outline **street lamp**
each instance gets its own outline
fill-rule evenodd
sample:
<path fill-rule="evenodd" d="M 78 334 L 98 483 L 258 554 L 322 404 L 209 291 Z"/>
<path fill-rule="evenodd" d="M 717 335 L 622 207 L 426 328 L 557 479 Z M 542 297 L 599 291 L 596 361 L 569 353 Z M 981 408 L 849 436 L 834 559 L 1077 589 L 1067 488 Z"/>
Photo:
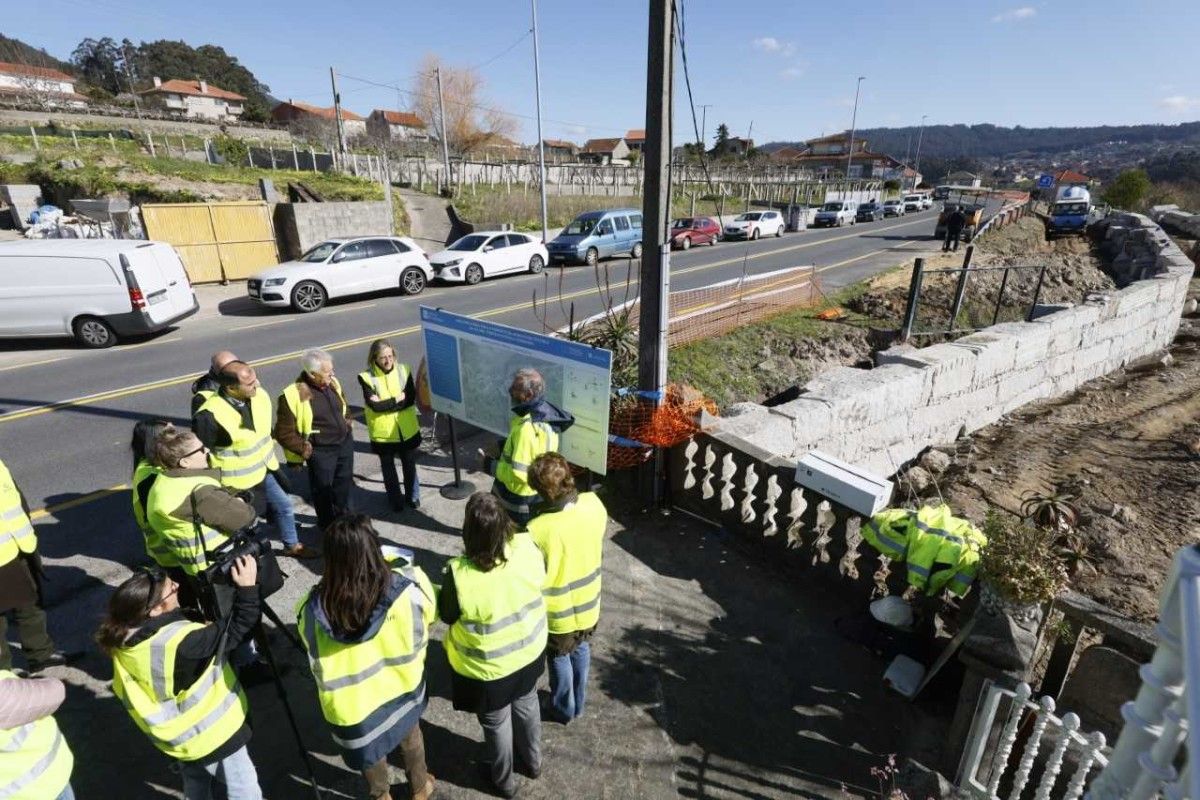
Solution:
<path fill-rule="evenodd" d="M 861 83 L 865 79 L 864 75 L 857 78 L 856 91 L 852 119 L 852 125 L 850 131 L 847 161 L 846 179 L 847 193 L 849 193 L 850 183 L 850 175 L 853 153 L 854 136 L 856 125 L 856 119 Z"/>
<path fill-rule="evenodd" d="M 919 165 L 922 137 L 923 139 L 923 128 L 928 115 L 923 115 L 921 119 L 921 123 L 918 140 L 915 158 L 914 167 L 913 166 L 914 172 L 919 173 Z"/>

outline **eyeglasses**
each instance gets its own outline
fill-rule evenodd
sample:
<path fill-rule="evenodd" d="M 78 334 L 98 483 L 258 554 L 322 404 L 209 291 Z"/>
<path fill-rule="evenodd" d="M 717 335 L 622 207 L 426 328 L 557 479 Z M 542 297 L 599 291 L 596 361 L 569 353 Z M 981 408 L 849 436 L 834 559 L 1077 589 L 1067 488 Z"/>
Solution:
<path fill-rule="evenodd" d="M 145 608 L 147 614 L 157 606 L 179 591 L 179 585 L 175 584 L 169 592 L 164 592 L 162 596 L 158 596 L 160 584 L 164 584 L 169 578 L 165 571 L 157 567 L 143 567 L 142 572 L 148 576 L 151 582 L 150 590 Z"/>
<path fill-rule="evenodd" d="M 181 462 L 186 459 L 192 456 L 202 452 L 207 452 L 207 447 L 202 444 L 198 448 L 183 455 L 179 460 Z"/>

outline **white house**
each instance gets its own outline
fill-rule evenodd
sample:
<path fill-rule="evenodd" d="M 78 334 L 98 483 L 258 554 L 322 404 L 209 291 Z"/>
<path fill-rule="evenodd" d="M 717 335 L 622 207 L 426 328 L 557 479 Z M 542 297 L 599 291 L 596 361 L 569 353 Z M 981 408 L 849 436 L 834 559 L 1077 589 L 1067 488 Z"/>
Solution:
<path fill-rule="evenodd" d="M 220 121 L 235 120 L 240 117 L 244 110 L 245 97 L 209 84 L 203 80 L 181 80 L 175 79 L 164 81 L 155 76 L 153 88 L 138 93 L 151 105 L 159 107 L 174 115 Z"/>
<path fill-rule="evenodd" d="M 368 117 L 366 125 L 369 132 L 382 139 L 387 139 L 393 141 L 428 141 L 432 138 L 428 132 L 426 123 L 414 113 L 379 109 L 374 109 Z"/>
<path fill-rule="evenodd" d="M 78 107 L 85 107 L 88 99 L 75 91 L 75 78 L 58 70 L 18 63 L 0 62 L 0 97 L 13 97 L 37 102 L 49 105 L 64 105 Z"/>

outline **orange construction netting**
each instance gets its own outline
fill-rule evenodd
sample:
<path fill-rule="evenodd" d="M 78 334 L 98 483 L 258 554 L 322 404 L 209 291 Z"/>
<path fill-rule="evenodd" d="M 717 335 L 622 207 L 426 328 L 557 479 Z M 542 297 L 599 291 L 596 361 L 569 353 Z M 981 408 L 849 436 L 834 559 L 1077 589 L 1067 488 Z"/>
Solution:
<path fill-rule="evenodd" d="M 653 400 L 640 397 L 636 392 L 614 397 L 611 402 L 609 432 L 618 441 L 609 442 L 607 464 L 609 470 L 633 467 L 646 461 L 653 452 L 653 447 L 673 447 L 701 430 L 701 412 L 716 416 L 717 408 L 714 402 L 692 387 L 673 383 L 664 388 L 663 401 L 656 406 Z"/>

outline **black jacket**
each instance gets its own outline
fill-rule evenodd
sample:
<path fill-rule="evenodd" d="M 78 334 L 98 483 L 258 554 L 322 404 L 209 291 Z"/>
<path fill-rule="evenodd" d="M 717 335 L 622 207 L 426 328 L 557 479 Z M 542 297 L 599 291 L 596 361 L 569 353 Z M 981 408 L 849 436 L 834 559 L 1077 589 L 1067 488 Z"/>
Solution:
<path fill-rule="evenodd" d="M 205 397 L 199 394 L 202 391 L 215 392 L 219 391 L 219 384 L 214 373 L 210 370 L 192 383 L 191 388 L 193 396 L 191 402 L 191 414 L 194 419 L 201 405 L 206 401 Z"/>
<path fill-rule="evenodd" d="M 375 387 L 366 381 L 361 374 L 357 378 L 363 393 L 364 405 L 377 413 L 383 413 L 405 410 L 416 405 L 416 389 L 413 375 L 410 370 L 406 383 L 403 388 L 404 400 L 390 398 L 372 401 L 368 398 L 376 393 Z M 406 450 L 419 445 L 421 441 L 419 427 L 418 432 L 412 437 L 399 443 L 377 442 L 371 442 L 372 450 L 377 452 L 399 446 L 399 449 Z"/>

